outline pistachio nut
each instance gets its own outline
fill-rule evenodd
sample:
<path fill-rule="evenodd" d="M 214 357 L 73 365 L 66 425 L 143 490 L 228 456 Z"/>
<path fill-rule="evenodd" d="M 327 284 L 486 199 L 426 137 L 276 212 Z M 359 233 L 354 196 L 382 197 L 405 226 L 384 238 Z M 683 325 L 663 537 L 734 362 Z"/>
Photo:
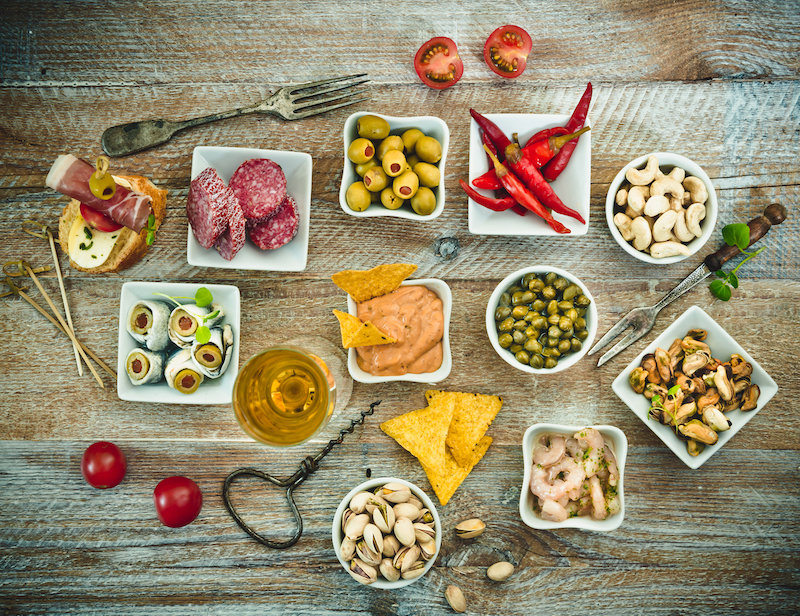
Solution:
<path fill-rule="evenodd" d="M 728 376 L 726 368 L 724 365 L 720 365 L 717 369 L 714 375 L 714 383 L 718 391 L 721 398 L 727 402 L 732 400 L 734 396 L 734 392 L 733 385 Z"/>
<path fill-rule="evenodd" d="M 631 373 L 629 377 L 629 383 L 632 389 L 637 393 L 643 393 L 646 385 L 647 371 L 641 367 L 636 367 Z"/>
<path fill-rule="evenodd" d="M 664 382 L 669 382 L 672 377 L 671 358 L 669 354 L 666 350 L 657 347 L 654 352 L 654 356 L 659 374 Z"/>
<path fill-rule="evenodd" d="M 456 536 L 462 539 L 469 539 L 477 537 L 483 533 L 485 529 L 485 523 L 481 520 L 477 518 L 473 518 L 460 522 L 455 528 Z"/>
<path fill-rule="evenodd" d="M 357 557 L 369 565 L 374 566 L 378 566 L 381 560 L 382 554 L 373 551 L 370 546 L 369 547 L 363 539 L 356 543 L 356 553 Z"/>
<path fill-rule="evenodd" d="M 375 509 L 383 505 L 391 507 L 381 496 L 372 494 L 366 503 L 366 513 L 369 515 L 373 515 Z"/>
<path fill-rule="evenodd" d="M 711 359 L 709 354 L 701 351 L 700 351 L 686 355 L 682 365 L 682 372 L 687 376 L 693 376 L 695 372 L 708 365 Z"/>
<path fill-rule="evenodd" d="M 430 525 L 431 527 L 435 527 L 435 521 L 433 516 L 429 509 L 425 508 L 420 510 L 420 516 L 416 521 L 424 523 Z"/>
<path fill-rule="evenodd" d="M 367 500 L 375 496 L 369 492 L 363 491 L 353 496 L 350 502 L 349 507 L 352 511 L 358 514 L 364 513 L 366 509 Z"/>
<path fill-rule="evenodd" d="M 424 561 L 418 560 L 411 565 L 406 571 L 401 572 L 401 577 L 408 580 L 412 579 L 416 579 L 424 574 L 425 570 L 426 563 Z"/>
<path fill-rule="evenodd" d="M 466 611 L 466 602 L 463 594 L 459 587 L 450 584 L 446 589 L 444 594 L 447 602 L 455 613 L 462 613 Z"/>
<path fill-rule="evenodd" d="M 362 584 L 367 585 L 377 581 L 377 570 L 373 567 L 369 565 L 357 558 L 354 558 L 351 562 L 348 571 L 352 577 Z"/>
<path fill-rule="evenodd" d="M 404 502 L 408 502 L 411 496 L 410 488 L 406 485 L 394 482 L 391 482 L 384 485 L 379 495 L 383 497 L 387 501 L 394 504 Z"/>
<path fill-rule="evenodd" d="M 390 558 L 384 558 L 381 562 L 379 568 L 381 574 L 387 581 L 392 582 L 397 582 L 400 578 L 400 571 L 394 567 Z"/>
<path fill-rule="evenodd" d="M 702 415 L 702 421 L 716 432 L 725 431 L 731 428 L 732 422 L 717 408 L 713 406 L 709 406 L 704 409 Z"/>
<path fill-rule="evenodd" d="M 686 424 L 678 426 L 678 429 L 681 434 L 687 437 L 708 445 L 712 445 L 716 443 L 718 439 L 717 433 L 701 421 L 697 420 L 692 420 Z"/>
<path fill-rule="evenodd" d="M 352 540 L 359 540 L 363 535 L 364 528 L 366 527 L 370 520 L 369 516 L 366 514 L 358 514 L 351 517 L 345 528 L 345 535 Z"/>
<path fill-rule="evenodd" d="M 393 510 L 396 518 L 401 517 L 406 517 L 416 522 L 420 515 L 420 509 L 410 503 L 406 502 L 394 505 Z"/>
<path fill-rule="evenodd" d="M 383 555 L 389 557 L 393 557 L 397 552 L 400 548 L 400 544 L 396 537 L 390 534 L 383 538 Z"/>
<path fill-rule="evenodd" d="M 404 572 L 410 568 L 420 557 L 420 548 L 416 545 L 411 545 L 413 546 L 401 548 L 393 558 L 392 563 L 394 567 L 402 572 Z"/>
<path fill-rule="evenodd" d="M 384 541 L 383 536 L 379 528 L 373 524 L 368 524 L 363 531 L 363 537 L 366 544 L 370 547 L 371 551 L 381 554 L 383 553 Z"/>
<path fill-rule="evenodd" d="M 422 523 L 413 523 L 413 527 L 415 535 L 416 541 L 420 543 L 426 542 L 431 540 L 435 538 L 435 533 L 434 529 L 426 524 Z"/>
<path fill-rule="evenodd" d="M 393 529 L 393 533 L 401 544 L 405 546 L 411 546 L 416 542 L 415 530 L 413 524 L 409 518 L 401 517 L 396 520 Z"/>
<path fill-rule="evenodd" d="M 340 555 L 342 560 L 349 561 L 353 558 L 356 552 L 356 542 L 349 538 L 345 537 L 340 547 Z"/>
<path fill-rule="evenodd" d="M 416 506 L 418 506 L 416 507 L 421 510 L 425 507 L 421 500 L 412 494 L 408 501 L 407 502 Z"/>
<path fill-rule="evenodd" d="M 346 526 L 350 519 L 356 515 L 349 507 L 343 512 L 342 519 L 342 531 L 344 534 Z"/>
<path fill-rule="evenodd" d="M 742 411 L 749 411 L 753 410 L 757 407 L 757 403 L 760 392 L 760 387 L 756 384 L 752 384 L 743 394 L 741 408 Z"/>
<path fill-rule="evenodd" d="M 494 581 L 502 582 L 509 578 L 514 572 L 514 566 L 508 562 L 502 561 L 492 565 L 488 568 L 486 573 L 488 578 Z"/>
<path fill-rule="evenodd" d="M 699 442 L 692 439 L 687 440 L 687 450 L 689 454 L 694 457 L 698 455 L 704 450 L 705 446 L 704 444 Z"/>
<path fill-rule="evenodd" d="M 372 517 L 374 523 L 383 533 L 388 534 L 392 532 L 396 522 L 395 514 L 391 506 L 387 502 L 386 504 L 380 505 L 373 510 Z"/>
<path fill-rule="evenodd" d="M 431 540 L 426 542 L 421 542 L 418 544 L 422 558 L 427 561 L 434 557 L 436 553 L 436 544 L 435 540 Z"/>

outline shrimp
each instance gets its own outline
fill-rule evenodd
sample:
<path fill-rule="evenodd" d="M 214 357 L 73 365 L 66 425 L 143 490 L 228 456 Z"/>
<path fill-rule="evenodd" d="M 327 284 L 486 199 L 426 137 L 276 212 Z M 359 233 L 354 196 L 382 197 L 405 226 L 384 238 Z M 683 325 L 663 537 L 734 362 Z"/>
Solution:
<path fill-rule="evenodd" d="M 583 451 L 577 439 L 575 438 L 567 438 L 565 441 L 565 446 L 570 455 L 575 458 L 579 458 L 583 456 Z"/>
<path fill-rule="evenodd" d="M 561 459 L 565 452 L 565 442 L 563 437 L 554 435 L 549 437 L 549 447 L 544 443 L 540 441 L 540 445 L 536 447 L 533 453 L 534 462 L 543 466 L 551 466 Z M 546 440 L 547 437 L 543 437 L 542 441 Z"/>
<path fill-rule="evenodd" d="M 554 481 L 561 472 L 566 474 L 564 480 L 572 484 L 573 489 L 577 488 L 586 477 L 584 468 L 572 458 L 568 457 L 564 457 L 557 463 L 548 468 L 548 477 L 549 481 Z"/>
<path fill-rule="evenodd" d="M 532 476 L 530 484 L 530 490 L 536 496 L 543 499 L 556 501 L 564 497 L 567 492 L 575 488 L 573 484 L 567 481 L 560 480 L 550 483 L 547 476 L 547 469 L 537 464 L 533 468 Z"/>
<path fill-rule="evenodd" d="M 602 461 L 604 454 L 604 440 L 601 434 L 596 430 L 591 428 L 587 428 L 578 432 L 574 436 L 579 442 L 582 448 L 586 444 L 587 454 L 584 454 L 583 466 L 587 477 L 590 477 L 596 474 L 602 466 Z"/>
<path fill-rule="evenodd" d="M 592 505 L 592 511 L 591 515 L 593 519 L 602 520 L 606 518 L 608 514 L 602 488 L 600 484 L 599 479 L 595 476 L 589 477 L 589 482 Z"/>
<path fill-rule="evenodd" d="M 545 500 L 541 510 L 541 519 L 554 522 L 564 522 L 568 517 L 568 513 L 567 509 L 557 502 L 553 500 Z"/>
<path fill-rule="evenodd" d="M 619 473 L 614 454 L 608 444 L 609 443 L 605 443 L 604 448 L 605 449 L 604 458 L 607 465 L 608 473 L 608 484 L 611 486 L 616 487 L 619 477 Z"/>

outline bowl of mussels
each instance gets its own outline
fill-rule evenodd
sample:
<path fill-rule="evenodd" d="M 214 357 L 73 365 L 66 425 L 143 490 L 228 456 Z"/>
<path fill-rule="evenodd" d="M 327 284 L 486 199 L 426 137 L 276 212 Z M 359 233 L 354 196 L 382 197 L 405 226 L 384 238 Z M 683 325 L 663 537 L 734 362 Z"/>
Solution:
<path fill-rule="evenodd" d="M 588 351 L 595 337 L 597 328 L 597 312 L 593 297 L 584 283 L 570 273 L 555 267 L 536 265 L 513 272 L 500 282 L 492 294 L 487 306 L 486 325 L 488 336 L 497 354 L 510 365 L 524 372 L 535 374 L 544 374 L 562 371 L 577 363 Z"/>

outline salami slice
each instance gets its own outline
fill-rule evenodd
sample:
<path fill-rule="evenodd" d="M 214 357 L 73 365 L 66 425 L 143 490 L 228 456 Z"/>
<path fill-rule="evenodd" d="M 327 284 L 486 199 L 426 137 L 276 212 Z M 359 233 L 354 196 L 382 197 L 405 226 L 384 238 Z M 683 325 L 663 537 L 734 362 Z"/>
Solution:
<path fill-rule="evenodd" d="M 299 212 L 294 199 L 287 194 L 280 209 L 267 221 L 254 224 L 248 222 L 248 231 L 251 239 L 261 250 L 269 250 L 276 249 L 286 244 L 294 238 L 299 228 Z"/>
<path fill-rule="evenodd" d="M 239 204 L 234 198 L 229 209 L 229 213 L 228 226 L 215 242 L 214 246 L 221 256 L 228 261 L 232 260 L 245 244 L 246 238 L 246 219 Z"/>
<path fill-rule="evenodd" d="M 238 199 L 246 219 L 264 219 L 271 216 L 281 205 L 286 195 L 286 178 L 280 166 L 269 159 L 250 159 L 240 165 L 231 178 L 229 185 Z"/>
<path fill-rule="evenodd" d="M 200 244 L 205 248 L 211 248 L 226 228 L 230 214 L 230 210 L 234 205 L 239 206 L 236 197 L 219 176 L 214 168 L 209 167 L 199 174 L 191 183 L 186 207 L 188 219 L 194 234 Z"/>

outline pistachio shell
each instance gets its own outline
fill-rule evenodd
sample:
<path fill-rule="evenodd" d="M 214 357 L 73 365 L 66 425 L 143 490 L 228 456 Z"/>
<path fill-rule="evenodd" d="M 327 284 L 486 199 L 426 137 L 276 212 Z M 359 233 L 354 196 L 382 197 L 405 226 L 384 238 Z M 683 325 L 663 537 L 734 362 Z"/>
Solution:
<path fill-rule="evenodd" d="M 424 574 L 425 570 L 425 562 L 420 560 L 416 560 L 406 571 L 401 572 L 401 577 L 408 580 L 417 578 Z"/>
<path fill-rule="evenodd" d="M 350 519 L 356 515 L 349 507 L 344 511 L 342 518 L 342 531 L 344 534 L 346 526 Z"/>
<path fill-rule="evenodd" d="M 420 549 L 416 544 L 411 546 L 402 548 L 394 557 L 392 561 L 394 567 L 402 572 L 404 572 L 410 568 L 420 557 Z"/>
<path fill-rule="evenodd" d="M 358 540 L 363 536 L 363 532 L 370 519 L 367 514 L 359 514 L 350 518 L 345 528 L 345 535 L 352 540 Z"/>
<path fill-rule="evenodd" d="M 426 542 L 421 542 L 418 544 L 422 558 L 427 561 L 434 557 L 436 553 L 436 544 L 435 540 L 431 540 Z"/>
<path fill-rule="evenodd" d="M 356 542 L 349 538 L 345 537 L 340 547 L 340 555 L 343 560 L 347 561 L 351 560 L 354 556 L 356 552 Z"/>
<path fill-rule="evenodd" d="M 434 529 L 427 525 L 423 523 L 414 523 L 413 525 L 416 541 L 421 543 L 426 542 L 435 538 L 435 533 Z"/>
<path fill-rule="evenodd" d="M 407 546 L 411 546 L 415 543 L 416 539 L 414 526 L 410 519 L 403 517 L 396 519 L 393 529 L 393 533 L 402 545 Z"/>
<path fill-rule="evenodd" d="M 383 538 L 383 554 L 388 557 L 393 557 L 397 552 L 400 548 L 400 543 L 394 535 L 388 535 Z"/>
<path fill-rule="evenodd" d="M 377 507 L 373 510 L 372 517 L 374 523 L 383 533 L 388 534 L 392 532 L 396 523 L 396 520 L 394 512 L 391 506 L 387 503 Z"/>
<path fill-rule="evenodd" d="M 383 535 L 378 527 L 373 524 L 368 524 L 365 528 L 363 532 L 364 541 L 374 553 L 382 554 L 384 545 Z"/>
<path fill-rule="evenodd" d="M 456 536 L 462 539 L 468 539 L 477 537 L 483 533 L 485 529 L 485 523 L 481 520 L 477 518 L 473 518 L 460 522 L 455 528 Z"/>
<path fill-rule="evenodd" d="M 366 544 L 364 540 L 361 540 L 356 543 L 356 553 L 357 557 L 369 565 L 374 566 L 378 566 L 380 563 L 382 555 L 372 550 L 371 547 Z"/>
<path fill-rule="evenodd" d="M 381 574 L 387 581 L 392 582 L 397 582 L 400 578 L 400 571 L 394 567 L 390 558 L 384 558 L 381 562 L 379 568 Z"/>
<path fill-rule="evenodd" d="M 351 562 L 348 571 L 350 575 L 360 583 L 366 585 L 370 584 L 376 581 L 377 577 L 377 570 L 373 567 L 365 563 L 358 558 L 354 558 Z"/>
<path fill-rule="evenodd" d="M 417 508 L 421 510 L 425 507 L 422 501 L 412 494 L 407 502 L 416 506 L 417 506 Z"/>
<path fill-rule="evenodd" d="M 501 561 L 490 566 L 487 570 L 487 577 L 494 581 L 504 581 L 510 577 L 514 572 L 514 567 L 510 562 Z"/>
<path fill-rule="evenodd" d="M 421 513 L 421 510 L 411 503 L 406 502 L 394 505 L 393 510 L 396 518 L 401 517 L 406 517 L 416 522 Z"/>
<path fill-rule="evenodd" d="M 365 513 L 367 500 L 373 497 L 373 496 L 370 492 L 362 491 L 353 496 L 348 507 L 357 514 Z"/>
<path fill-rule="evenodd" d="M 397 503 L 408 502 L 411 497 L 411 492 L 409 487 L 403 484 L 391 482 L 384 485 L 379 493 L 385 500 L 391 503 Z"/>
<path fill-rule="evenodd" d="M 466 611 L 466 602 L 462 591 L 456 585 L 449 585 L 444 592 L 446 600 L 455 613 L 462 613 Z"/>

